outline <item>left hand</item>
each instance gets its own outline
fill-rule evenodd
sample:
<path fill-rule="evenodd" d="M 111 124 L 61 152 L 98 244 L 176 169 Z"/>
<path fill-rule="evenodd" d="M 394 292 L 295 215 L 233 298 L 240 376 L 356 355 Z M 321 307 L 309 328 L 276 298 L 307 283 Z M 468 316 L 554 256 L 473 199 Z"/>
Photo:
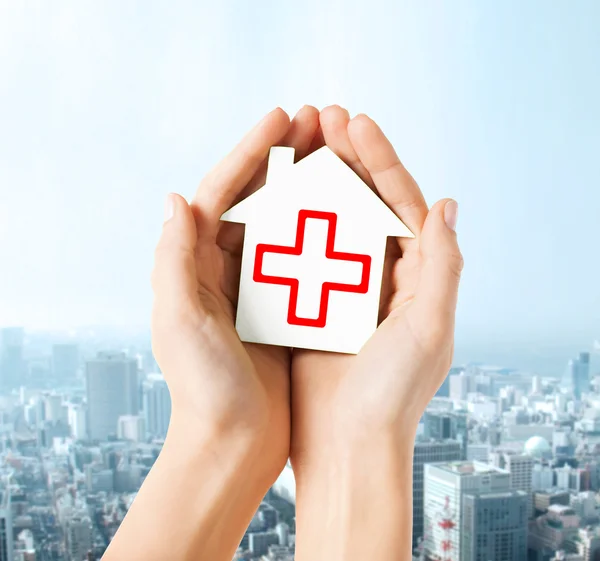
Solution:
<path fill-rule="evenodd" d="M 454 320 L 459 280 L 463 262 L 455 234 L 456 203 L 448 199 L 440 201 L 429 211 L 418 185 L 401 163 L 392 146 L 378 126 L 364 114 L 350 120 L 346 110 L 332 105 L 321 112 L 320 123 L 325 143 L 365 181 L 415 234 L 415 238 L 388 239 L 380 306 L 380 326 L 357 355 L 350 355 L 299 349 L 294 350 L 292 362 L 292 433 L 291 458 L 298 484 L 328 462 L 334 462 L 357 442 L 366 442 L 374 435 L 388 435 L 413 440 L 419 419 L 425 408 L 446 376 L 451 365 L 454 339 Z"/>

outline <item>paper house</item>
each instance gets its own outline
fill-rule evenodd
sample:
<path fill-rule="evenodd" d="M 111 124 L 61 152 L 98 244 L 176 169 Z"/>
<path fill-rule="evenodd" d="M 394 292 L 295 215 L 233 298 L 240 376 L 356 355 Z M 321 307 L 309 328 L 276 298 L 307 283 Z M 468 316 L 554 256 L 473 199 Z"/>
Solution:
<path fill-rule="evenodd" d="M 246 224 L 243 248 L 236 328 L 242 341 L 357 354 L 377 326 L 379 302 L 387 236 L 413 237 L 412 233 L 363 181 L 327 147 L 321 148 L 294 165 L 294 148 L 274 147 L 270 150 L 266 183 L 262 188 L 233 207 L 222 216 L 222 220 Z"/>

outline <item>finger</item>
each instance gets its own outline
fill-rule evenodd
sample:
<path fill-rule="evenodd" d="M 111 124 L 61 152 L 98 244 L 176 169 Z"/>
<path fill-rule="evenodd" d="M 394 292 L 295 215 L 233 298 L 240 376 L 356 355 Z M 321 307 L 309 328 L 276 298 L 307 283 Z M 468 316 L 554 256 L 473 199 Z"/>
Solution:
<path fill-rule="evenodd" d="M 308 155 L 311 144 L 319 127 L 319 112 L 315 107 L 308 105 L 304 105 L 298 112 L 292 121 L 288 132 L 283 140 L 281 146 L 295 147 L 295 162 Z"/>
<path fill-rule="evenodd" d="M 292 120 L 287 133 L 284 138 L 280 141 L 279 145 L 283 146 L 287 146 L 295 148 L 295 162 L 306 156 L 310 151 L 310 147 L 319 126 L 319 112 L 315 107 L 304 105 L 298 112 Z M 234 201 L 232 205 L 242 200 L 254 192 L 264 184 L 266 175 L 268 158 L 264 159 L 255 175 Z"/>
<path fill-rule="evenodd" d="M 372 187 L 373 182 L 368 172 L 358 156 L 352 144 L 348 135 L 348 126 L 350 118 L 347 110 L 337 105 L 333 105 L 323 109 L 320 115 L 320 124 L 325 144 L 340 158 L 354 170 L 365 183 Z"/>
<path fill-rule="evenodd" d="M 312 153 L 325 145 L 325 142 L 322 130 L 319 123 L 319 125 L 316 132 L 308 150 L 308 154 Z"/>
<path fill-rule="evenodd" d="M 293 119 L 287 134 L 279 144 L 295 148 L 295 157 L 296 161 L 307 155 L 319 126 L 319 112 L 314 106 L 303 106 Z M 218 243 L 221 248 L 232 255 L 239 257 L 241 254 L 244 225 L 226 222 L 221 224 L 217 238 Z M 265 181 L 267 166 L 267 159 L 265 159 L 259 170 L 232 205 L 250 195 L 263 185 Z"/>
<path fill-rule="evenodd" d="M 202 181 L 193 199 L 192 204 L 196 217 L 202 220 L 202 230 L 216 235 L 216 230 L 221 215 L 229 208 L 236 197 L 248 183 L 257 171 L 262 162 L 266 159 L 270 147 L 277 144 L 285 135 L 288 131 L 290 123 L 288 115 L 281 109 L 277 108 L 264 117 L 242 140 Z"/>
<path fill-rule="evenodd" d="M 463 266 L 463 259 L 459 248 L 455 231 L 458 207 L 456 202 L 450 199 L 446 199 L 434 204 L 426 219 L 419 242 L 422 262 L 420 278 L 417 287 L 413 304 L 410 308 L 411 324 L 420 340 L 425 344 L 434 348 L 450 338 L 454 328 L 454 320 L 458 294 L 459 282 Z"/>
<path fill-rule="evenodd" d="M 197 295 L 197 282 L 195 260 L 195 252 L 197 240 L 197 234 L 195 220 L 187 201 L 178 194 L 170 194 L 167 198 L 165 220 L 160 238 L 155 251 L 155 262 L 152 274 L 152 285 L 155 296 L 155 302 L 163 309 L 169 309 L 173 311 L 184 310 Z"/>
<path fill-rule="evenodd" d="M 365 115 L 361 114 L 352 119 L 348 126 L 348 132 L 351 143 L 356 153 L 374 181 L 378 193 L 385 202 L 416 236 L 420 233 L 427 215 L 427 206 L 424 198 L 416 182 L 401 163 L 392 145 L 375 122 Z"/>

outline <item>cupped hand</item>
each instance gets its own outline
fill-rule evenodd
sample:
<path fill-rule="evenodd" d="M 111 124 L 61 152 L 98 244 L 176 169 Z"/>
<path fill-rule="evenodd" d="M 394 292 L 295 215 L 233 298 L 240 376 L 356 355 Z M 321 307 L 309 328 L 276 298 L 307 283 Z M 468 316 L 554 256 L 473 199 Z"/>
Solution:
<path fill-rule="evenodd" d="M 400 161 L 389 141 L 374 121 L 362 114 L 350 120 L 346 110 L 333 105 L 320 113 L 320 125 L 325 143 L 371 187 L 414 234 L 414 238 L 388 238 L 380 307 L 380 326 L 356 356 L 297 349 L 292 354 L 292 432 L 291 459 L 298 480 L 306 466 L 320 466 L 330 458 L 334 460 L 352 442 L 366 442 L 378 435 L 388 434 L 407 439 L 413 438 L 420 418 L 426 406 L 448 373 L 453 355 L 454 320 L 459 280 L 463 263 L 455 232 L 457 205 L 450 199 L 441 200 L 429 210 L 419 187 Z"/>
<path fill-rule="evenodd" d="M 220 216 L 235 202 L 249 194 L 264 182 L 268 152 L 272 145 L 294 146 L 298 158 L 307 153 L 318 127 L 318 110 L 305 106 L 291 122 L 281 109 L 273 110 L 246 136 L 234 150 L 203 179 L 191 203 L 178 195 L 169 195 L 162 234 L 156 250 L 152 282 L 155 295 L 152 318 L 152 336 L 153 350 L 170 389 L 173 410 L 169 432 L 182 430 L 192 440 L 196 434 L 233 438 L 254 448 L 269 478 L 275 478 L 287 460 L 289 449 L 289 394 L 290 350 L 286 348 L 241 343 L 234 324 L 243 235 L 242 225 L 220 222 Z"/>

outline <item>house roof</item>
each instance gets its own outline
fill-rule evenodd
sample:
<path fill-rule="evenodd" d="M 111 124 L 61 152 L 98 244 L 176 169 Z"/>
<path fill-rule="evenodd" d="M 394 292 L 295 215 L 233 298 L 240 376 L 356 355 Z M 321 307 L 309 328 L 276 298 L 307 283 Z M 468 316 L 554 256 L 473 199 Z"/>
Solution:
<path fill-rule="evenodd" d="M 326 146 L 324 146 L 298 162 L 293 164 L 294 149 L 286 147 L 273 147 L 270 151 L 266 184 L 257 191 L 224 213 L 221 219 L 227 221 L 245 223 L 264 220 L 269 208 L 280 208 L 284 205 L 294 205 L 304 209 L 308 205 L 324 205 L 328 207 L 319 210 L 335 210 L 341 206 L 351 207 L 370 229 L 379 229 L 389 236 L 414 237 L 412 233 L 379 197 L 360 178 L 355 172 Z"/>

